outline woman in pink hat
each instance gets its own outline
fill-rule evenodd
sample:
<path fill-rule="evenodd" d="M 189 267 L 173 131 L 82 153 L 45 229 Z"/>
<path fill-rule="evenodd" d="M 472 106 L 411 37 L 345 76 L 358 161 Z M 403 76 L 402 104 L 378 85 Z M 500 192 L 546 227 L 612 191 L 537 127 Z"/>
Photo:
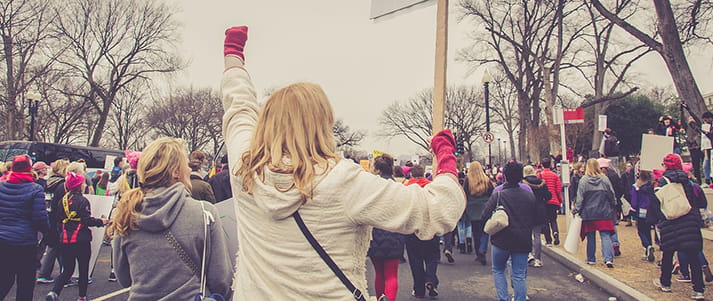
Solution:
<path fill-rule="evenodd" d="M 85 301 L 87 294 L 89 263 L 91 252 L 91 245 L 92 235 L 89 226 L 100 227 L 108 224 L 109 220 L 104 218 L 98 219 L 91 216 L 90 202 L 81 194 L 86 185 L 84 176 L 80 174 L 69 172 L 65 179 L 65 186 L 66 192 L 63 196 L 59 214 L 60 222 L 60 255 L 64 264 L 62 273 L 54 283 L 54 288 L 46 296 L 45 301 L 56 301 L 66 283 L 74 272 L 76 262 L 79 262 L 79 301 Z"/>

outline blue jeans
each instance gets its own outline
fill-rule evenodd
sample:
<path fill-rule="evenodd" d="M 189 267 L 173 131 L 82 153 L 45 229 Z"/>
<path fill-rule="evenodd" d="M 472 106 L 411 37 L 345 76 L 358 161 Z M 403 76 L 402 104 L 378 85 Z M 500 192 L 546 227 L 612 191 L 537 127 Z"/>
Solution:
<path fill-rule="evenodd" d="M 472 234 L 472 230 L 470 221 L 463 218 L 462 218 L 458 221 L 457 226 L 458 236 L 459 240 L 459 244 L 465 244 L 466 242 L 466 238 L 469 237 L 473 237 Z"/>
<path fill-rule="evenodd" d="M 508 287 L 505 272 L 507 265 L 508 259 L 511 259 L 511 282 L 514 292 L 514 301 L 526 301 L 527 287 L 526 281 L 527 273 L 527 262 L 528 252 L 516 253 L 511 252 L 493 245 L 492 248 L 492 265 L 493 277 L 499 301 L 509 301 Z"/>
<path fill-rule="evenodd" d="M 708 181 L 712 177 L 710 176 L 711 170 L 711 157 L 710 159 L 711 150 L 704 150 L 705 153 L 704 160 L 703 164 L 704 174 L 703 178 Z"/>
<path fill-rule="evenodd" d="M 614 232 L 612 231 L 598 231 L 600 235 L 602 247 L 602 255 L 605 262 L 611 261 L 612 263 L 614 258 L 613 251 L 612 237 Z M 587 261 L 592 262 L 596 262 L 596 258 L 595 254 L 596 248 L 596 231 L 593 231 L 586 234 L 587 242 Z"/>
<path fill-rule="evenodd" d="M 485 221 L 479 220 L 481 221 L 471 221 L 471 227 L 473 234 L 473 240 L 474 248 L 476 248 L 476 252 L 482 254 L 486 254 L 489 240 L 489 235 L 484 232 L 484 227 Z"/>
<path fill-rule="evenodd" d="M 618 223 L 618 218 L 616 217 L 615 216 L 613 220 L 614 226 L 614 230 L 611 236 L 611 239 L 612 245 L 620 245 L 618 238 L 617 228 L 616 227 Z"/>
<path fill-rule="evenodd" d="M 677 252 L 680 269 L 681 274 L 686 277 L 690 278 L 689 261 L 687 257 L 685 252 Z M 702 251 L 698 251 L 698 262 L 699 262 L 701 266 L 708 266 L 708 262 L 704 255 Z"/>
<path fill-rule="evenodd" d="M 641 241 L 642 246 L 645 248 L 652 246 L 652 240 L 651 236 L 652 226 L 647 220 L 646 218 L 638 218 L 637 221 L 637 232 L 639 237 Z"/>

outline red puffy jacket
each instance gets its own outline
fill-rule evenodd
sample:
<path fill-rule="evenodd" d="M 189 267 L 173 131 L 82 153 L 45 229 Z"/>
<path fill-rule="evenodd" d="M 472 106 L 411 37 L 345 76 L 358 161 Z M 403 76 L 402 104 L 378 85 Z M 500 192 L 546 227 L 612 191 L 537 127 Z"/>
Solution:
<path fill-rule="evenodd" d="M 549 192 L 552 194 L 552 198 L 546 203 L 549 204 L 561 206 L 562 202 L 562 183 L 558 175 L 547 168 L 546 168 L 540 173 L 539 177 L 545 181 L 547 185 Z"/>

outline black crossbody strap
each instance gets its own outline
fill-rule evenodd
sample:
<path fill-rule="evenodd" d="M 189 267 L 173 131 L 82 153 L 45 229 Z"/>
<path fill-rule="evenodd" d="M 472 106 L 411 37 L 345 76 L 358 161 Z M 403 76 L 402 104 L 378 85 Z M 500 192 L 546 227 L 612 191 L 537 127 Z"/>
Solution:
<path fill-rule="evenodd" d="M 355 300 L 362 301 L 366 301 L 360 290 L 355 287 L 352 283 L 337 265 L 326 252 L 323 248 L 311 233 L 304 223 L 304 222 L 297 211 L 292 215 L 298 226 L 305 237 L 309 242 L 313 248 L 320 256 L 333 272 L 341 281 L 345 286 L 352 294 Z"/>

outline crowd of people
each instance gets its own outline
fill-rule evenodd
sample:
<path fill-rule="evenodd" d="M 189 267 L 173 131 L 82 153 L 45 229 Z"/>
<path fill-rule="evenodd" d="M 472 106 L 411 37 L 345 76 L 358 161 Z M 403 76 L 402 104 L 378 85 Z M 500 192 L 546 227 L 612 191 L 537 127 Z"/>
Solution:
<path fill-rule="evenodd" d="M 664 159 L 660 172 L 639 170 L 635 161 L 619 164 L 618 140 L 611 129 L 606 129 L 599 157 L 573 163 L 570 174 L 562 174 L 556 155 L 527 165 L 512 159 L 500 167 L 484 168 L 478 161 L 459 171 L 455 154 L 455 141 L 449 129 L 436 133 L 429 143 L 438 167 L 429 174 L 422 165 L 396 166 L 392 157 L 385 154 L 373 159 L 371 171 L 338 156 L 332 134 L 333 112 L 327 97 L 317 84 L 296 83 L 275 91 L 261 107 L 245 63 L 246 26 L 227 29 L 224 46 L 225 68 L 221 85 L 224 110 L 224 134 L 227 153 L 217 173 L 206 172 L 207 156 L 198 150 L 188 154 L 182 139 L 158 138 L 140 152 L 126 152 L 126 157 L 116 158 L 113 169 L 91 175 L 82 161 L 33 162 L 28 155 L 19 155 L 5 166 L 0 182 L 0 300 L 4 299 L 16 281 L 16 301 L 32 300 L 35 283 L 53 283 L 44 300 L 55 301 L 67 285 L 79 285 L 79 301 L 87 301 L 92 234 L 88 227 L 106 227 L 105 243 L 112 245 L 110 280 L 130 288 L 128 300 L 183 300 L 198 296 L 239 300 L 396 300 L 399 283 L 398 266 L 406 260 L 411 268 L 413 298 L 438 297 L 440 284 L 437 273 L 442 253 L 448 263 L 454 264 L 453 246 L 463 253 L 475 253 L 474 260 L 483 265 L 490 263 L 498 300 L 527 301 L 527 268 L 542 268 L 542 237 L 547 247 L 561 244 L 557 219 L 564 212 L 570 212 L 583 220 L 579 236 L 587 241 L 585 263 L 596 265 L 596 235 L 599 231 L 602 263 L 610 269 L 621 252 L 616 225 L 636 222 L 645 260 L 655 262 L 656 245 L 660 250 L 660 277 L 653 282 L 661 291 L 670 291 L 673 269 L 681 271 L 677 280 L 693 282 L 693 299 L 703 299 L 704 281 L 713 281 L 713 276 L 702 252 L 701 212 L 708 207 L 705 195 L 675 151 Z M 238 254 L 229 254 L 216 203 L 235 196 Z M 690 210 L 672 219 L 656 191 L 679 184 Z M 87 194 L 115 196 L 109 217 L 93 218 Z M 368 257 L 374 267 L 374 298 L 369 297 L 364 261 Z M 51 277 L 56 261 L 59 266 L 59 276 Z M 497 225 L 504 213 L 508 221 L 503 227 Z M 71 278 L 76 266 L 80 272 L 77 281 Z M 674 253 L 678 255 L 678 266 L 673 263 Z M 505 279 L 509 268 L 511 284 Z M 664 134 L 674 131 L 664 126 Z"/>

